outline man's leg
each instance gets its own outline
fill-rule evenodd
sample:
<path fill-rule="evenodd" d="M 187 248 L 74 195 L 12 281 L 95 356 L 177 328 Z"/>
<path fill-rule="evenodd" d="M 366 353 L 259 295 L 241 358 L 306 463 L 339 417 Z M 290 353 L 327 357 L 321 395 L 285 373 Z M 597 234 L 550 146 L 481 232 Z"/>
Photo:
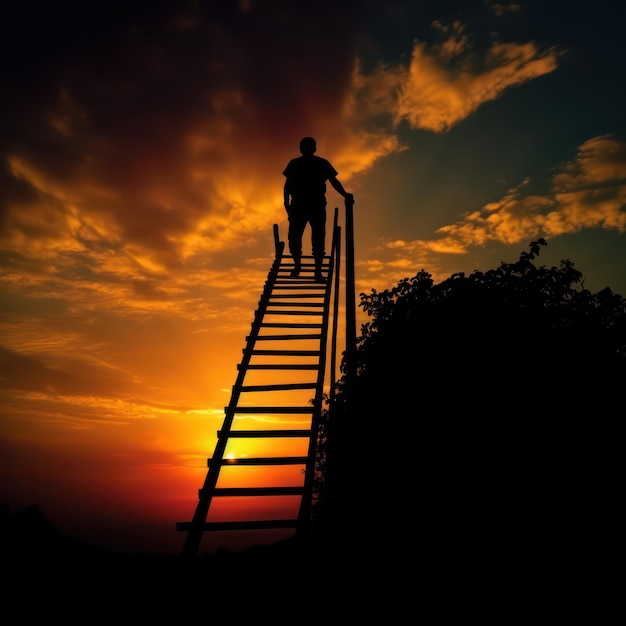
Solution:
<path fill-rule="evenodd" d="M 324 206 L 321 210 L 317 210 L 310 216 L 312 244 L 312 252 L 315 262 L 315 282 L 327 282 L 322 274 L 322 267 L 325 254 L 325 238 L 326 210 Z"/>
<path fill-rule="evenodd" d="M 291 277 L 296 277 L 299 275 L 301 268 L 302 244 L 302 238 L 307 222 L 306 217 L 302 217 L 294 209 L 288 219 L 289 223 L 288 234 L 288 244 L 290 253 L 294 261 L 294 268 L 291 273 Z"/>

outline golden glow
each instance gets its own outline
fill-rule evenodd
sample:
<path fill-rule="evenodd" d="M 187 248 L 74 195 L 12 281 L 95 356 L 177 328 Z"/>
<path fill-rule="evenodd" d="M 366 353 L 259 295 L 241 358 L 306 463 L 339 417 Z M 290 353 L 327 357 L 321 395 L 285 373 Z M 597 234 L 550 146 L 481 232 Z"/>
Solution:
<path fill-rule="evenodd" d="M 399 60 L 376 63 L 369 70 L 354 52 L 324 65 L 322 74 L 294 82 L 293 73 L 280 77 L 271 63 L 252 64 L 243 38 L 227 36 L 219 21 L 209 24 L 190 8 L 171 18 L 147 55 L 136 30 L 128 29 L 124 61 L 97 77 L 80 75 L 81 57 L 68 70 L 52 74 L 42 93 L 55 94 L 50 101 L 28 102 L 10 152 L 1 153 L 10 187 L 2 190 L 0 367 L 2 414 L 0 422 L 0 469 L 9 494 L 18 504 L 38 503 L 55 523 L 68 510 L 78 519 L 114 524 L 115 516 L 171 526 L 172 552 L 183 539 L 174 532 L 174 523 L 191 517 L 237 375 L 237 368 L 274 254 L 273 224 L 285 243 L 287 232 L 281 173 L 305 134 L 317 137 L 319 153 L 334 164 L 346 189 L 355 193 L 357 293 L 390 287 L 424 267 L 438 279 L 448 277 L 450 262 L 471 264 L 470 255 L 493 243 L 524 247 L 531 238 L 575 233 L 583 229 L 626 230 L 626 142 L 614 135 L 589 136 L 541 181 L 531 181 L 524 172 L 496 192 L 476 193 L 479 205 L 448 206 L 448 198 L 432 195 L 417 207 L 404 197 L 404 188 L 454 187 L 452 173 L 432 183 L 427 166 L 417 160 L 414 170 L 387 169 L 389 162 L 399 163 L 423 139 L 458 129 L 482 107 L 539 78 L 558 74 L 562 51 L 530 41 L 512 43 L 493 39 L 482 49 L 474 49 L 468 24 L 433 22 L 434 40 L 413 42 Z M 178 44 L 168 48 L 169 33 L 198 34 L 221 52 L 218 56 L 192 54 L 198 81 L 176 82 Z M 278 441 L 260 449 L 239 440 L 227 450 L 226 459 L 306 453 L 306 444 Z M 274 470 L 233 466 L 224 475 L 231 485 L 237 471 L 250 481 L 270 478 L 284 485 L 299 477 L 300 466 Z M 296 427 L 298 421 L 272 415 L 238 421 L 249 428 Z M 240 17 L 251 18 L 263 3 L 239 0 Z M 343 207 L 343 199 L 330 188 L 327 208 Z M 498 15 L 516 10 L 516 5 L 489 5 Z M 172 90 L 165 99 L 152 97 L 163 84 Z M 434 155 L 453 172 L 449 155 Z M 271 500 L 286 513 L 293 503 Z M 230 505 L 245 514 L 249 502 Z M 417 138 L 410 148 L 405 142 L 410 133 Z M 263 80 L 250 74 L 260 66 Z M 135 97 L 150 95 L 150 105 Z M 338 223 L 346 232 L 343 210 Z"/>

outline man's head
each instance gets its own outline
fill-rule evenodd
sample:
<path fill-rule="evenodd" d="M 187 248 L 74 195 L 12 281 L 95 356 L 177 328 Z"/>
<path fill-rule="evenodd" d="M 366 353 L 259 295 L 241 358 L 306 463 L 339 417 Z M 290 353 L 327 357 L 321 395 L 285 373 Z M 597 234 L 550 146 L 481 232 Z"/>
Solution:
<path fill-rule="evenodd" d="M 311 137 L 304 137 L 300 142 L 300 150 L 303 155 L 313 155 L 316 151 L 316 140 Z"/>

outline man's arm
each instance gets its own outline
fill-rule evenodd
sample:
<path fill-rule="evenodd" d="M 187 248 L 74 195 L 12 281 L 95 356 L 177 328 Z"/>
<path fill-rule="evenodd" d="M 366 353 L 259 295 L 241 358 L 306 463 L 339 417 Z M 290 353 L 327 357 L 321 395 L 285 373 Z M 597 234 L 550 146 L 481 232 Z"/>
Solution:
<path fill-rule="evenodd" d="M 343 186 L 337 177 L 329 178 L 329 182 L 334 189 L 342 196 L 347 199 L 351 199 L 353 198 L 352 194 L 346 192 Z"/>

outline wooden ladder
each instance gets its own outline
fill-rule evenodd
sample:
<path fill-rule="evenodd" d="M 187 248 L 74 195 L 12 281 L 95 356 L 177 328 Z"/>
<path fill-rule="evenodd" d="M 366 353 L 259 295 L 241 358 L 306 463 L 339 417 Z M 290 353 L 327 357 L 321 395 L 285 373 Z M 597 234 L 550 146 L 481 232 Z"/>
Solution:
<path fill-rule="evenodd" d="M 300 275 L 296 278 L 289 276 L 294 266 L 293 256 L 283 255 L 285 244 L 279 240 L 278 227 L 274 224 L 275 259 L 268 275 L 252 324 L 231 396 L 212 456 L 208 461 L 208 471 L 191 522 L 177 522 L 176 529 L 186 533 L 182 556 L 198 555 L 203 532 L 274 529 L 292 529 L 297 536 L 310 530 L 315 478 L 318 432 L 323 405 L 329 319 L 334 274 L 339 264 L 339 232 L 336 209 L 331 254 L 324 257 L 322 269 L 327 283 L 314 282 L 314 257 L 303 256 Z M 208 514 L 218 507 L 213 503 L 216 498 L 240 501 L 234 507 L 243 519 L 212 519 Z M 292 503 L 288 516 L 267 518 L 267 513 L 281 509 L 274 503 L 287 497 Z M 244 468 L 252 469 L 253 486 L 245 484 Z M 259 513 L 255 513 L 250 498 L 255 500 Z M 334 333 L 331 349 L 336 350 Z M 229 478 L 232 486 L 222 486 Z M 276 450 L 286 451 L 278 457 Z M 241 504 L 245 499 L 251 505 Z"/>

